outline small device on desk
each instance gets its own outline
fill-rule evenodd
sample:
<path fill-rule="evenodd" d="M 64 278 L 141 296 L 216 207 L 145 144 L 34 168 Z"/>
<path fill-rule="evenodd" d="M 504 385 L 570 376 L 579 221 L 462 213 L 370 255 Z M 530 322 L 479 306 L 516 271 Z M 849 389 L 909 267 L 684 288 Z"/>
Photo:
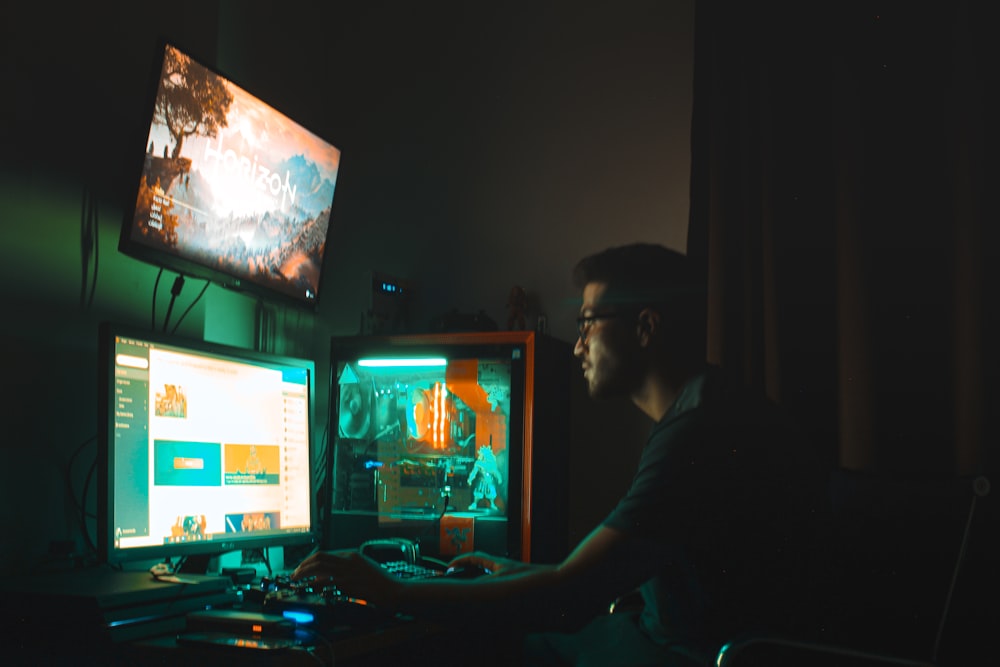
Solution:
<path fill-rule="evenodd" d="M 297 619 L 306 624 L 314 622 L 324 627 L 369 627 L 390 621 L 395 617 L 394 613 L 381 609 L 365 600 L 346 595 L 333 584 L 316 585 L 311 581 L 292 582 L 288 577 L 279 577 L 272 580 L 266 579 L 261 583 L 266 592 L 263 607 L 266 612 Z M 379 563 L 382 567 L 395 576 L 406 579 L 438 577 L 446 575 L 446 564 L 420 558 L 418 543 L 404 538 L 384 538 L 365 542 L 359 548 L 359 552 Z"/>
<path fill-rule="evenodd" d="M 217 632 L 244 636 L 293 637 L 296 626 L 294 621 L 280 615 L 260 613 L 230 609 L 220 609 L 218 610 L 199 610 L 188 613 L 186 617 L 186 630 L 194 632 Z"/>
<path fill-rule="evenodd" d="M 445 574 L 447 565 L 440 561 L 421 557 L 419 546 L 417 542 L 404 538 L 381 538 L 364 542 L 359 549 L 361 554 L 374 560 L 387 570 L 398 577 L 407 579 L 416 578 L 428 578 Z"/>
<path fill-rule="evenodd" d="M 220 632 L 189 632 L 177 635 L 177 643 L 181 645 L 204 648 L 232 649 L 242 651 L 252 650 L 257 651 L 284 651 L 301 645 L 299 641 L 289 638 L 250 636 L 238 636 Z"/>
<path fill-rule="evenodd" d="M 414 541 L 403 538 L 383 538 L 366 541 L 359 548 L 360 553 L 380 563 L 397 562 L 401 561 L 409 563 L 417 563 L 420 559 L 419 545 Z"/>
<path fill-rule="evenodd" d="M 295 638 L 296 622 L 280 615 L 269 614 L 227 609 L 225 610 L 200 610 L 187 613 L 185 629 L 175 637 L 177 644 L 190 647 L 220 649 L 229 649 L 243 651 L 280 651 L 290 649 L 301 645 L 301 641 Z"/>
<path fill-rule="evenodd" d="M 305 626 L 318 626 L 326 628 L 354 627 L 367 628 L 388 622 L 393 618 L 393 614 L 384 612 L 364 600 L 347 596 L 333 585 L 315 585 L 311 582 L 292 582 L 286 577 L 279 577 L 273 580 L 264 580 L 261 585 L 268 588 L 263 604 L 264 613 L 279 615 L 291 619 Z"/>

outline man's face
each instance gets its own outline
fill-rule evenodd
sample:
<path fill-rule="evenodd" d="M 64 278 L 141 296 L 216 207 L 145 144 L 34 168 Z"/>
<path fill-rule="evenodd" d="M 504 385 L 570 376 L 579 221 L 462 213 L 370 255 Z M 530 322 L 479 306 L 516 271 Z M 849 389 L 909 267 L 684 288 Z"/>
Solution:
<path fill-rule="evenodd" d="M 604 282 L 587 283 L 583 291 L 583 301 L 580 311 L 581 331 L 573 352 L 581 361 L 590 396 L 596 398 L 630 395 L 637 387 L 641 377 L 642 367 L 634 317 L 631 312 L 623 312 L 616 307 L 602 304 L 602 299 L 608 287 Z"/>

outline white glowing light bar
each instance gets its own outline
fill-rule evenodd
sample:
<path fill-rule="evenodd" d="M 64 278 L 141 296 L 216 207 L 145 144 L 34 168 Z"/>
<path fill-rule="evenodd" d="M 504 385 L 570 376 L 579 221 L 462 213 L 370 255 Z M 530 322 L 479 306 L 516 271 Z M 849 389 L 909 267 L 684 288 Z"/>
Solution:
<path fill-rule="evenodd" d="M 384 367 L 442 367 L 447 365 L 447 360 L 444 358 L 378 358 L 376 359 L 362 359 L 358 360 L 357 365 L 363 367 L 375 368 Z"/>

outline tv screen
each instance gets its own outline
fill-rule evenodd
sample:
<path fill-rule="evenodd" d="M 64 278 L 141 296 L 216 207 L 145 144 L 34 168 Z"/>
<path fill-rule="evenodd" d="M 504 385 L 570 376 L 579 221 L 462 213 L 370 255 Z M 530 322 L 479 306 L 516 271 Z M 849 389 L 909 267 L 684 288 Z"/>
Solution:
<path fill-rule="evenodd" d="M 312 465 L 314 366 L 313 361 L 260 353 L 105 323 L 100 330 L 99 413 L 99 548 L 102 561 L 115 564 L 130 560 L 219 554 L 239 549 L 312 543 L 317 540 Z"/>
<path fill-rule="evenodd" d="M 340 161 L 340 150 L 170 43 L 164 45 L 155 79 L 140 173 L 131 193 L 135 200 L 122 225 L 119 248 L 124 254 L 186 275 L 210 280 L 220 285 L 316 309 Z"/>

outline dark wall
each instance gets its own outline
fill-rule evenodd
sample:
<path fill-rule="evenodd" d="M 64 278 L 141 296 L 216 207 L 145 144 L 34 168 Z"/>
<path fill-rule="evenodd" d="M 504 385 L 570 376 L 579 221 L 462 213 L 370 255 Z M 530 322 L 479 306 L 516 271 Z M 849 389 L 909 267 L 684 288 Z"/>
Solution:
<path fill-rule="evenodd" d="M 693 3 L 627 2 L 609 8 L 570 3 L 246 2 L 184 0 L 167 5 L 104 1 L 61 8 L 57 19 L 49 7 L 25 2 L 6 8 L 0 32 L 0 66 L 5 102 L 0 107 L 0 299 L 5 309 L 1 331 L 7 384 L 0 449 L 15 472 L 1 488 L 0 519 L 18 536 L 0 548 L 0 568 L 65 562 L 62 551 L 84 554 L 95 530 L 96 325 L 106 318 L 143 326 L 164 320 L 172 274 L 159 283 L 157 314 L 151 314 L 157 270 L 116 253 L 117 233 L 135 179 L 149 83 L 159 38 L 168 37 L 343 150 L 329 264 L 318 314 L 275 307 L 275 351 L 312 357 L 325 378 L 330 335 L 356 333 L 367 302 L 366 273 L 377 269 L 419 284 L 417 327 L 439 313 L 484 311 L 502 323 L 510 286 L 520 284 L 529 292 L 531 326 L 544 314 L 554 336 L 570 341 L 575 328 L 569 269 L 578 256 L 609 245 L 643 239 L 682 248 L 686 240 Z M 254 346 L 255 300 L 214 286 L 195 304 L 201 284 L 191 279 L 178 299 L 173 318 L 193 304 L 178 333 L 246 347 Z M 579 488 L 571 530 L 575 537 L 589 529 L 626 484 L 628 475 L 599 472 L 603 458 L 585 449 L 571 464 L 604 484 Z M 327 389 L 319 382 L 316 434 L 325 429 Z M 630 411 L 615 419 L 639 419 Z"/>

